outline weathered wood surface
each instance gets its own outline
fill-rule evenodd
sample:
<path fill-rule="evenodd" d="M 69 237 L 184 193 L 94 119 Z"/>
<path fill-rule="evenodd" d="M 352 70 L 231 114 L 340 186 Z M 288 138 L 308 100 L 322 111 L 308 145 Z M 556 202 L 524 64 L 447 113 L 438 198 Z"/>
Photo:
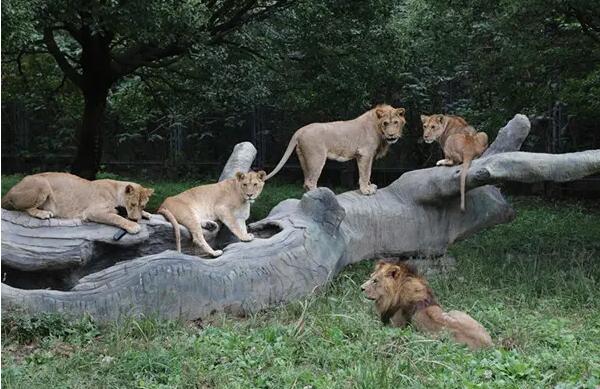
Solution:
<path fill-rule="evenodd" d="M 353 191 L 336 196 L 328 188 L 319 188 L 304 195 L 301 200 L 285 200 L 274 208 L 267 218 L 251 225 L 250 231 L 258 238 L 249 243 L 234 243 L 226 247 L 222 256 L 216 259 L 206 259 L 168 251 L 123 262 L 84 277 L 69 291 L 43 290 L 24 290 L 2 285 L 3 309 L 18 307 L 31 312 L 60 311 L 75 315 L 88 313 L 100 320 L 111 320 L 126 315 L 157 315 L 161 317 L 193 319 L 219 311 L 243 314 L 302 297 L 324 284 L 348 264 L 370 258 L 391 255 L 442 255 L 450 244 L 488 227 L 513 220 L 514 213 L 497 188 L 488 184 L 507 180 L 529 182 L 547 180 L 565 181 L 600 172 L 600 150 L 560 155 L 552 155 L 516 152 L 529 132 L 529 121 L 524 115 L 516 115 L 500 133 L 485 155 L 473 163 L 468 175 L 467 212 L 461 213 L 459 206 L 459 167 L 438 167 L 406 173 L 389 186 L 368 197 Z"/>
<path fill-rule="evenodd" d="M 151 219 L 140 221 L 142 228 L 139 234 L 125 234 L 118 242 L 113 239 L 114 235 L 121 230 L 118 227 L 72 219 L 52 219 L 42 220 L 31 217 L 23 212 L 11 211 L 2 209 L 2 254 L 1 259 L 8 283 L 23 284 L 29 287 L 43 284 L 48 282 L 46 275 L 51 274 L 52 281 L 61 278 L 61 281 L 52 283 L 52 287 L 58 285 L 63 288 L 69 288 L 82 276 L 122 261 L 162 252 L 175 247 L 172 225 L 166 221 L 162 215 L 152 215 Z M 244 142 L 235 146 L 232 153 L 223 170 L 220 180 L 233 177 L 236 171 L 249 171 L 256 154 L 256 148 L 249 142 Z M 185 253 L 200 253 L 192 244 L 188 230 L 180 225 L 182 237 L 182 248 Z M 222 234 L 218 235 L 219 231 L 209 224 L 203 231 L 206 239 L 211 245 L 218 246 Z M 29 280 L 20 272 L 34 272 Z"/>

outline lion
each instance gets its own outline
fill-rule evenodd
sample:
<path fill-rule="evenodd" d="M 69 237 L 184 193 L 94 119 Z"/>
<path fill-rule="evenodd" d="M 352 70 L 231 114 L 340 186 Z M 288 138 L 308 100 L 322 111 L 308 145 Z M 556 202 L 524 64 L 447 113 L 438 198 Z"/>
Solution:
<path fill-rule="evenodd" d="M 214 257 L 220 256 L 224 251 L 212 249 L 205 239 L 202 232 L 202 224 L 208 222 L 216 225 L 215 220 L 221 220 L 239 240 L 246 242 L 254 239 L 253 235 L 247 232 L 245 223 L 250 213 L 250 206 L 262 192 L 266 175 L 264 171 L 245 173 L 237 172 L 234 178 L 228 179 L 217 183 L 195 187 L 174 196 L 166 198 L 157 212 L 162 215 L 173 225 L 177 251 L 181 252 L 181 242 L 179 224 L 184 225 L 189 231 L 195 244 Z"/>
<path fill-rule="evenodd" d="M 443 312 L 426 280 L 408 265 L 402 263 L 397 264 L 381 261 L 375 265 L 375 270 L 361 288 L 367 298 L 375 301 L 376 308 L 383 323 L 398 327 L 402 327 L 410 323 L 423 332 L 435 335 L 445 331 L 449 332 L 455 341 L 466 345 L 471 349 L 477 349 L 492 346 L 493 344 L 490 336 L 483 326 L 466 313 L 459 311 Z"/>
<path fill-rule="evenodd" d="M 373 195 L 378 187 L 370 182 L 371 169 L 373 161 L 386 155 L 389 145 L 396 143 L 401 136 L 403 128 L 406 123 L 404 108 L 394 108 L 388 105 L 380 105 L 352 120 L 323 123 L 313 123 L 301 128 L 294 133 L 282 158 L 275 168 L 266 178 L 268 180 L 280 171 L 295 148 L 304 176 L 304 189 L 309 190 L 315 189 L 324 166 L 327 159 L 343 162 L 356 159 L 359 171 L 359 187 L 362 194 Z"/>
<path fill-rule="evenodd" d="M 488 144 L 488 135 L 484 132 L 477 132 L 473 127 L 469 126 L 463 118 L 458 116 L 436 114 L 431 116 L 421 115 L 421 120 L 423 124 L 423 138 L 426 143 L 439 142 L 444 152 L 444 159 L 437 162 L 436 166 L 453 166 L 451 165 L 462 163 L 462 167 L 460 179 L 461 206 L 461 210 L 465 212 L 465 190 L 467 173 L 473 159 L 477 158 L 483 154 Z"/>
<path fill-rule="evenodd" d="M 8 209 L 21 210 L 36 218 L 47 219 L 54 217 L 61 218 L 75 218 L 119 227 L 131 234 L 136 234 L 142 229 L 137 222 L 142 218 L 149 219 L 151 215 L 143 210 L 154 190 L 150 188 L 145 188 L 136 183 L 105 179 L 90 181 L 68 173 L 48 172 L 26 176 L 7 192 L 1 201 L 2 208 Z M 127 219 L 118 214 L 117 206 L 126 209 Z"/>

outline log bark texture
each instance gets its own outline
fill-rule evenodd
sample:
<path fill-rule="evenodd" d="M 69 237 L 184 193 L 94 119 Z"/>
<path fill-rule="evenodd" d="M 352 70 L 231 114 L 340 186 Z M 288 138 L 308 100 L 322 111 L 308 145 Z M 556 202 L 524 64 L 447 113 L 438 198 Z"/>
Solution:
<path fill-rule="evenodd" d="M 50 287 L 60 289 L 70 289 L 84 276 L 123 261 L 158 253 L 175 247 L 172 225 L 161 215 L 152 215 L 151 220 L 141 220 L 142 230 L 136 235 L 126 234 L 117 242 L 112 237 L 121 229 L 109 225 L 83 222 L 76 219 L 52 219 L 42 220 L 31 217 L 23 212 L 11 211 L 2 209 L 2 252 L 3 280 L 11 284 L 29 289 Z M 256 148 L 249 142 L 244 142 L 236 145 L 221 174 L 220 181 L 234 176 L 237 171 L 245 172 L 249 170 L 256 155 Z M 208 243 L 218 247 L 223 241 L 232 239 L 226 232 L 213 229 L 203 229 L 204 235 Z M 182 243 L 182 251 L 197 255 L 199 251 L 192 244 L 188 230 L 181 225 Z"/>
<path fill-rule="evenodd" d="M 413 171 L 405 174 L 389 186 L 368 197 L 352 191 L 337 196 L 327 188 L 319 188 L 305 194 L 301 200 L 286 200 L 277 205 L 265 219 L 251 225 L 249 229 L 258 238 L 251 242 L 229 244 L 220 258 L 208 259 L 167 251 L 119 263 L 84 277 L 69 291 L 45 290 L 24 290 L 2 284 L 2 309 L 17 307 L 30 312 L 63 312 L 74 315 L 88 313 L 99 320 L 112 320 L 123 316 L 156 315 L 165 318 L 195 319 L 220 311 L 241 315 L 305 296 L 326 283 L 345 266 L 366 259 L 391 255 L 437 255 L 445 253 L 448 246 L 457 240 L 470 236 L 485 228 L 512 220 L 515 214 L 496 187 L 489 185 L 507 180 L 529 182 L 546 180 L 567 181 L 600 172 L 600 150 L 560 155 L 540 154 L 517 152 L 529 131 L 529 121 L 524 115 L 516 115 L 500 132 L 496 140 L 482 158 L 474 161 L 468 175 L 467 211 L 462 213 L 459 206 L 459 167 L 438 167 Z"/>

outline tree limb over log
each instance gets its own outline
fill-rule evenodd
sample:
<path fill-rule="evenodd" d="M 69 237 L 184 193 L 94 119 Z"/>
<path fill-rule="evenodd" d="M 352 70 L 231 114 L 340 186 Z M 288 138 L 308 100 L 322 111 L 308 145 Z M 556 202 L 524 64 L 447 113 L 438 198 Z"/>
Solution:
<path fill-rule="evenodd" d="M 258 238 L 251 242 L 230 244 L 219 259 L 206 259 L 168 251 L 123 262 L 84 277 L 69 291 L 19 289 L 2 284 L 3 309 L 19 307 L 30 312 L 63 312 L 73 315 L 90 314 L 99 320 L 112 320 L 123 316 L 156 315 L 165 318 L 193 319 L 206 316 L 216 311 L 244 314 L 296 299 L 323 285 L 348 264 L 375 257 L 389 255 L 435 255 L 444 253 L 450 244 L 488 227 L 513 220 L 514 213 L 497 188 L 485 184 L 523 177 L 532 180 L 564 179 L 599 172 L 598 151 L 551 156 L 528 153 L 509 153 L 519 148 L 529 129 L 527 117 L 518 114 L 502 131 L 486 155 L 470 169 L 466 212 L 460 212 L 458 197 L 458 177 L 455 168 L 439 167 L 407 173 L 372 196 L 364 196 L 354 191 L 335 196 L 328 188 L 319 188 L 304 195 L 301 200 L 285 200 L 275 207 L 267 218 L 251 225 L 249 229 Z M 476 173 L 487 168 L 488 178 Z"/>

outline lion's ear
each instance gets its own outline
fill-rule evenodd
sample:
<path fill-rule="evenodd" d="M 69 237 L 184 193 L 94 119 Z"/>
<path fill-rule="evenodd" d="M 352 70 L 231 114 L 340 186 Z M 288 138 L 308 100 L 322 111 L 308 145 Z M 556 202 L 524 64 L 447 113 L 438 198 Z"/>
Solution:
<path fill-rule="evenodd" d="M 424 115 L 420 115 L 420 116 L 422 123 L 425 123 L 429 118 L 429 116 Z"/>
<path fill-rule="evenodd" d="M 375 270 L 377 270 L 382 267 L 382 266 L 386 264 L 386 262 L 382 260 L 378 261 L 375 265 Z"/>
<path fill-rule="evenodd" d="M 125 192 L 126 194 L 130 194 L 133 193 L 134 189 L 134 188 L 131 184 L 127 184 L 127 186 L 125 188 Z"/>
<path fill-rule="evenodd" d="M 405 108 L 398 108 L 396 109 L 395 110 L 395 114 L 398 116 L 404 117 L 405 115 Z"/>
<path fill-rule="evenodd" d="M 259 179 L 263 181 L 265 181 L 266 175 L 267 175 L 265 171 L 262 170 L 257 173 Z"/>
<path fill-rule="evenodd" d="M 154 189 L 152 188 L 144 188 L 144 192 L 147 197 L 153 196 L 151 195 L 154 193 Z"/>
<path fill-rule="evenodd" d="M 242 180 L 245 178 L 245 174 L 242 172 L 236 172 L 235 177 L 239 180 L 241 181 Z"/>
<path fill-rule="evenodd" d="M 381 108 L 377 108 L 375 111 L 377 118 L 380 119 L 385 115 L 386 111 L 385 109 Z"/>
<path fill-rule="evenodd" d="M 397 279 L 400 273 L 399 269 L 397 267 L 393 267 L 387 272 L 387 276 L 393 278 L 393 279 Z"/>
<path fill-rule="evenodd" d="M 445 122 L 444 121 L 444 117 L 445 116 L 441 115 L 438 117 L 438 121 L 441 123 Z"/>

